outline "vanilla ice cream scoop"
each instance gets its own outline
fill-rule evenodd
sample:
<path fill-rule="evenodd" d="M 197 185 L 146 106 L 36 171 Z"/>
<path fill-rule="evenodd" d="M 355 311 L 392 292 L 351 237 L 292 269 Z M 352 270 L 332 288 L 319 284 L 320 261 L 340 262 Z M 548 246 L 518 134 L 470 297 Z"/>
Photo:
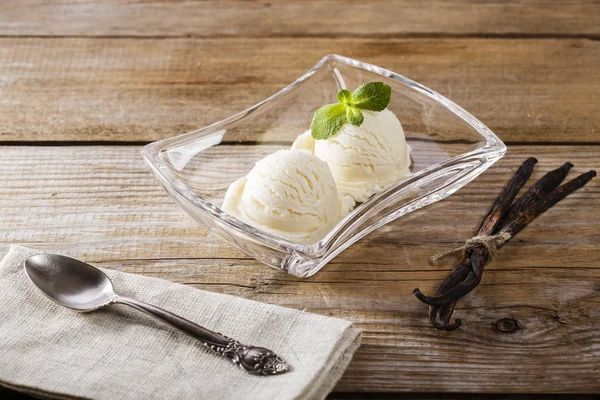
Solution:
<path fill-rule="evenodd" d="M 305 244 L 313 243 L 321 239 L 354 205 L 354 201 L 348 197 L 339 197 L 333 176 L 327 164 L 306 150 L 280 150 L 257 162 L 249 174 L 232 183 L 225 196 L 223 210 L 249 224 L 294 242 Z"/>
<path fill-rule="evenodd" d="M 309 130 L 299 136 L 292 146 L 293 149 L 306 149 L 328 164 L 330 168 L 340 194 L 350 196 L 358 202 L 364 202 L 374 194 L 381 192 L 390 185 L 409 175 L 410 159 L 410 148 L 406 142 L 403 129 L 397 117 L 388 108 L 380 112 L 362 110 L 364 120 L 359 127 L 346 122 L 336 134 L 325 140 L 315 140 Z"/>

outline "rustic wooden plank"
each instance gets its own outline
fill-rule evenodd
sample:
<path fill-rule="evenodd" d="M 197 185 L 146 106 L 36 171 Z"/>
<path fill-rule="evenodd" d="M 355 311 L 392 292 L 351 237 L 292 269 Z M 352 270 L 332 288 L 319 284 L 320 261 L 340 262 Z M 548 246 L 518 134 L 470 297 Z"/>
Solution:
<path fill-rule="evenodd" d="M 74 39 L 0 38 L 0 141 L 152 141 L 199 128 L 240 111 L 276 92 L 305 72 L 325 54 L 333 52 L 357 58 L 399 72 L 428 86 L 455 101 L 479 118 L 507 142 L 599 142 L 600 42 L 581 39 L 556 40 L 434 39 L 187 39 Z M 257 134 L 250 132 L 249 139 L 254 140 Z"/>
<path fill-rule="evenodd" d="M 383 1 L 249 1 L 157 1 L 149 2 L 138 0 L 82 1 L 57 0 L 51 1 L 20 0 L 20 2 L 0 2 L 0 35 L 168 36 L 200 36 L 204 37 L 225 36 L 392 36 L 418 34 L 423 35 L 584 35 L 595 36 L 600 34 L 600 27 L 595 18 L 600 12 L 600 6 L 595 1 L 538 1 L 484 2 L 469 0 L 415 2 L 407 0 Z"/>
<path fill-rule="evenodd" d="M 79 256 L 101 256 L 100 261 L 144 258 L 149 254 L 158 259 L 183 258 L 212 258 L 223 259 L 244 257 L 240 253 L 223 244 L 222 240 L 209 236 L 178 208 L 155 181 L 141 159 L 139 146 L 118 146 L 14 147 L 3 147 L 0 167 L 4 172 L 0 185 L 0 214 L 2 218 L 2 251 L 11 242 L 42 245 Z M 425 215 L 435 211 L 436 217 L 425 227 L 419 228 L 425 236 L 407 235 L 407 226 L 420 226 L 423 216 L 420 212 L 408 215 L 399 222 L 387 225 L 361 242 L 363 246 L 353 246 L 336 259 L 338 263 L 371 262 L 375 260 L 384 268 L 397 263 L 397 256 L 407 254 L 412 258 L 424 248 L 430 253 L 452 244 L 469 235 L 487 210 L 507 178 L 525 157 L 535 155 L 540 161 L 535 172 L 538 176 L 569 159 L 581 171 L 596 167 L 600 152 L 598 146 L 513 146 L 506 156 L 489 171 L 451 197 L 428 208 Z M 552 254 L 556 249 L 577 246 L 572 252 L 561 252 L 557 257 L 548 257 L 547 266 L 588 262 L 576 257 L 577 251 L 592 257 L 598 236 L 595 232 L 600 216 L 595 207 L 598 203 L 598 185 L 592 184 L 584 190 L 577 192 L 536 221 L 534 230 L 527 229 L 511 245 L 512 251 L 506 256 L 519 267 L 536 267 L 523 259 L 532 246 L 545 255 Z M 447 226 L 452 226 L 457 232 L 448 232 Z M 393 250 L 403 244 L 401 253 Z"/>
<path fill-rule="evenodd" d="M 366 399 L 371 400 L 544 400 L 549 397 L 537 394 L 478 394 L 438 393 L 379 393 L 365 392 L 361 393 L 355 392 L 351 393 L 343 392 L 333 392 L 327 396 L 327 400 L 362 400 Z M 597 396 L 592 394 L 580 394 L 575 397 L 568 394 L 557 394 L 551 396 L 552 400 L 589 400 L 597 400 Z M 15 392 L 5 388 L 0 387 L 0 394 L 10 395 L 10 400 L 34 400 L 37 398 L 21 393 Z"/>
<path fill-rule="evenodd" d="M 426 317 L 427 308 L 416 301 L 410 292 L 417 286 L 433 291 L 448 274 L 448 270 L 429 271 L 396 267 L 395 271 L 383 272 L 370 264 L 333 264 L 307 281 L 265 270 L 256 270 L 251 261 L 231 261 L 167 260 L 96 263 L 102 266 L 169 279 L 173 279 L 203 289 L 230 294 L 352 320 L 363 329 L 363 344 L 336 390 L 343 391 L 454 391 L 485 392 L 597 392 L 600 388 L 600 382 L 595 371 L 600 365 L 599 339 L 596 332 L 600 298 L 597 288 L 600 281 L 600 265 L 595 260 L 595 267 L 580 268 L 566 265 L 558 268 L 514 268 L 495 265 L 488 268 L 481 286 L 461 303 L 457 311 L 464 324 L 464 328 L 452 333 L 440 332 L 431 327 Z M 515 319 L 523 328 L 512 334 L 504 334 L 494 331 L 495 322 L 503 318 Z"/>
<path fill-rule="evenodd" d="M 540 160 L 533 177 L 538 177 L 568 159 L 576 165 L 573 175 L 598 165 L 600 146 L 515 146 L 489 171 L 446 200 L 390 224 L 352 246 L 311 279 L 301 280 L 258 264 L 206 233 L 174 205 L 145 169 L 137 146 L 73 146 L 69 147 L 3 147 L 0 167 L 4 172 L 0 187 L 0 252 L 5 253 L 10 243 L 20 243 L 49 251 L 65 253 L 105 267 L 167 279 L 201 288 L 354 320 L 364 331 L 364 343 L 336 391 L 447 391 L 492 392 L 599 392 L 600 338 L 597 334 L 600 296 L 600 258 L 598 254 L 600 217 L 600 189 L 596 182 L 567 198 L 524 230 L 486 270 L 482 285 L 460 303 L 457 311 L 465 326 L 454 332 L 439 332 L 429 326 L 425 307 L 410 294 L 417 286 L 430 293 L 450 271 L 451 265 L 429 266 L 425 260 L 433 253 L 448 248 L 471 233 L 516 165 L 527 156 L 535 155 Z M 501 334 L 493 329 L 494 322 L 502 318 L 515 318 L 522 328 L 511 334 Z"/>

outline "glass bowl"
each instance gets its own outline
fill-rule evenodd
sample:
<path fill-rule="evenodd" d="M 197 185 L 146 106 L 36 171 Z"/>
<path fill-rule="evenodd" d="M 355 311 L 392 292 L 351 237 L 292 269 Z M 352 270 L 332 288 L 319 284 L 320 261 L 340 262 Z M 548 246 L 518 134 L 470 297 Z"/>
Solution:
<path fill-rule="evenodd" d="M 210 231 L 259 261 L 299 277 L 308 277 L 317 272 L 330 260 L 353 243 L 379 227 L 408 213 L 445 198 L 472 180 L 503 156 L 507 148 L 497 136 L 473 116 L 451 101 L 422 85 L 386 69 L 337 55 L 327 55 L 305 74 L 284 89 L 248 109 L 210 126 L 175 137 L 148 144 L 142 151 L 143 156 L 158 180 L 176 202 L 191 216 Z M 334 102 L 339 89 L 354 89 L 364 82 L 381 81 L 391 86 L 392 94 L 388 107 L 401 121 L 408 142 L 412 148 L 412 175 L 358 206 L 320 241 L 309 245 L 293 243 L 251 226 L 220 210 L 227 187 L 239 177 L 246 175 L 257 161 L 281 148 L 289 148 L 294 140 L 309 127 L 315 110 L 323 105 Z"/>

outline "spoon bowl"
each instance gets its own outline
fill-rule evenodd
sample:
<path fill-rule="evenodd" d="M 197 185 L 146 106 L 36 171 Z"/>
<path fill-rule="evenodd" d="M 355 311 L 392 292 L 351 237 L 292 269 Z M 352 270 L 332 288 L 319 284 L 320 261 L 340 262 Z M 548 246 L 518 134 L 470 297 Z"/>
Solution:
<path fill-rule="evenodd" d="M 25 271 L 32 282 L 48 297 L 62 306 L 81 312 L 87 312 L 96 310 L 112 302 L 116 296 L 114 292 L 112 283 L 106 274 L 99 269 L 81 261 L 64 256 L 52 254 L 43 254 L 30 257 L 25 261 Z"/>

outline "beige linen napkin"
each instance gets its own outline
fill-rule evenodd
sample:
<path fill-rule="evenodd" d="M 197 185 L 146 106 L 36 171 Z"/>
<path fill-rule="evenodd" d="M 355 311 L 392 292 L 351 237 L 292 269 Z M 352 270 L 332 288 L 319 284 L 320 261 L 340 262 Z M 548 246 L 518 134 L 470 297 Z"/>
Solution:
<path fill-rule="evenodd" d="M 208 399 L 322 399 L 330 392 L 346 368 L 360 341 L 360 331 L 352 327 L 350 322 L 221 294 L 212 293 L 153 278 L 106 270 L 119 294 L 140 299 L 177 313 L 188 319 L 237 339 L 243 343 L 271 348 L 292 366 L 292 371 L 282 375 L 265 377 L 250 375 L 202 346 L 200 342 L 158 322 L 143 314 L 123 306 L 114 306 L 95 312 L 83 314 L 59 306 L 44 296 L 29 280 L 22 265 L 27 257 L 38 252 L 14 245 L 0 263 L 0 384 L 36 395 L 63 398 L 75 397 L 101 399 L 199 398 Z"/>

